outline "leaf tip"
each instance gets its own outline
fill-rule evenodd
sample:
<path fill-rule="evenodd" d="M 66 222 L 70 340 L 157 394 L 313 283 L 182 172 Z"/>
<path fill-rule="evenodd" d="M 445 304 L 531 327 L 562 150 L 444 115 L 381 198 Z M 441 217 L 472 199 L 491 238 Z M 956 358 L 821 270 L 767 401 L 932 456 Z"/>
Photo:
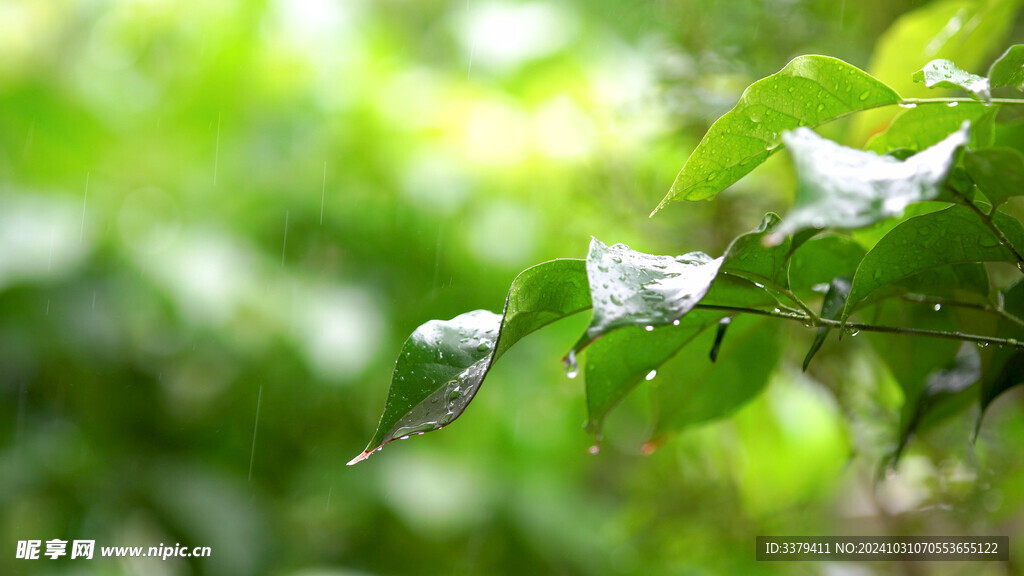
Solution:
<path fill-rule="evenodd" d="M 371 450 L 367 449 L 348 462 L 346 465 L 348 466 L 352 466 L 370 457 L 376 450 Z"/>

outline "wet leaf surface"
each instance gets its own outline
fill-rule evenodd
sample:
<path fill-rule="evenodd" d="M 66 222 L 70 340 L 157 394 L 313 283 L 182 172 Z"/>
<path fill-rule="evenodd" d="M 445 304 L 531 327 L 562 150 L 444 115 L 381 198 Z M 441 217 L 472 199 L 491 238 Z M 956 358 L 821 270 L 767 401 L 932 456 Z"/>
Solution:
<path fill-rule="evenodd" d="M 803 126 L 816 126 L 853 112 L 898 103 L 899 95 L 883 83 L 853 66 L 835 58 L 812 55 L 795 58 L 779 72 L 754 83 L 745 90 L 736 106 L 713 124 L 686 162 L 668 193 L 654 212 L 658 211 L 674 200 L 693 200 L 710 199 L 751 171 L 782 146 L 782 133 Z"/>
<path fill-rule="evenodd" d="M 976 75 L 963 70 L 950 60 L 942 59 L 937 59 L 931 61 L 921 69 L 914 73 L 913 78 L 915 82 L 923 83 L 929 88 L 963 89 L 969 92 L 973 98 L 987 103 L 991 98 L 988 78 Z"/>

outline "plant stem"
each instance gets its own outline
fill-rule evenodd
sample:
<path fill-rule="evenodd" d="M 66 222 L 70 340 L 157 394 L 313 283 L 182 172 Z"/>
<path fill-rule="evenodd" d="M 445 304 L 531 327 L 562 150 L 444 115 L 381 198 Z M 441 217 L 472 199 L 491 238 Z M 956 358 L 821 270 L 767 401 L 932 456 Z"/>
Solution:
<path fill-rule="evenodd" d="M 727 306 L 698 304 L 696 308 L 751 314 L 772 317 L 801 322 L 806 326 L 843 329 L 853 331 L 861 331 L 910 335 L 946 339 L 969 342 L 985 345 L 991 344 L 1004 347 L 1010 347 L 1024 350 L 1024 342 L 1009 338 L 1002 338 L 963 333 L 958 331 L 951 332 L 854 322 L 845 322 L 817 317 L 813 318 L 807 315 L 778 311 L 773 311 Z"/>
<path fill-rule="evenodd" d="M 801 312 L 807 316 L 816 320 L 818 319 L 818 315 L 813 312 L 795 293 L 771 280 L 761 276 L 739 271 L 728 270 L 724 272 L 761 286 L 762 288 L 767 287 L 784 296 L 799 308 Z M 791 309 L 779 302 L 777 295 L 768 291 L 779 304 L 781 308 Z"/>
<path fill-rule="evenodd" d="M 931 296 L 910 293 L 903 295 L 904 299 L 909 301 L 927 304 L 937 304 L 943 306 L 947 306 L 974 309 L 995 314 L 1002 318 L 1019 326 L 1024 328 L 1024 320 L 1021 319 L 990 303 L 972 303 Z"/>
<path fill-rule="evenodd" d="M 995 212 L 995 208 L 992 209 L 992 213 L 986 213 L 979 208 L 962 193 L 951 186 L 947 187 L 954 195 L 962 200 L 964 204 L 978 216 L 983 222 L 996 236 L 1001 245 L 1010 251 L 1017 260 L 1017 266 L 1020 271 L 1024 273 L 1024 256 L 1014 247 L 1006 236 L 995 224 L 992 216 Z"/>
<path fill-rule="evenodd" d="M 986 103 L 969 97 L 951 97 L 947 98 L 902 98 L 900 104 L 935 104 L 966 103 Z M 1002 98 L 992 98 L 986 104 L 990 104 L 1024 105 L 1024 99 Z"/>

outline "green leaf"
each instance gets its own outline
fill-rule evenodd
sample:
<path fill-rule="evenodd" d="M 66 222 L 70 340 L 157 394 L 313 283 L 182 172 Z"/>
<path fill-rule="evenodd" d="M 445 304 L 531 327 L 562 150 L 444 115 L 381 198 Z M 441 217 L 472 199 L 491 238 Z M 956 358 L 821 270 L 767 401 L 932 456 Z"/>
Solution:
<path fill-rule="evenodd" d="M 1024 45 L 1016 44 L 1005 51 L 992 65 L 989 70 L 988 75 L 992 88 L 1009 86 L 1024 92 Z"/>
<path fill-rule="evenodd" d="M 816 126 L 856 111 L 898 103 L 899 95 L 886 85 L 853 66 L 840 60 L 823 56 L 798 56 L 777 73 L 754 83 L 745 90 L 736 106 L 713 124 L 686 162 L 669 191 L 652 215 L 674 200 L 691 200 L 710 199 L 751 171 L 779 148 L 783 132 L 802 126 Z"/>
<path fill-rule="evenodd" d="M 676 257 L 653 255 L 637 252 L 622 244 L 607 246 L 595 238 L 591 243 L 586 263 L 586 269 L 593 305 L 593 315 L 590 325 L 573 350 L 578 351 L 600 336 L 617 328 L 628 326 L 650 327 L 671 324 L 693 309 L 709 289 L 718 272 L 722 259 L 714 259 L 699 251 Z"/>
<path fill-rule="evenodd" d="M 1024 350 L 1008 347 L 992 347 L 984 353 L 983 370 L 984 374 L 981 389 L 981 413 L 976 427 L 980 429 L 984 414 L 995 399 L 1004 392 L 1024 382 Z M 1005 312 L 1018 319 L 1024 319 L 1024 280 L 1019 280 L 1002 291 L 1001 298 Z M 998 323 L 996 334 L 1000 337 L 1017 341 L 1024 341 L 1024 326 L 1003 316 Z"/>
<path fill-rule="evenodd" d="M 765 240 L 782 221 L 775 213 L 767 213 L 758 228 L 735 238 L 726 250 L 721 267 L 722 272 L 736 274 L 755 281 L 786 284 L 786 269 L 790 252 L 790 242 L 786 241 L 773 246 L 765 246 Z"/>
<path fill-rule="evenodd" d="M 962 89 L 970 92 L 971 96 L 983 102 L 989 102 L 991 98 L 988 79 L 968 72 L 958 67 L 954 62 L 944 59 L 937 59 L 928 63 L 922 68 L 913 74 L 913 81 L 923 83 L 929 88 L 939 88 Z"/>
<path fill-rule="evenodd" d="M 751 400 L 762 391 L 777 363 L 782 347 L 782 340 L 779 336 L 782 324 L 776 319 L 742 315 L 734 318 L 729 329 L 729 336 L 722 344 L 719 362 L 709 360 L 705 347 L 692 345 L 685 348 L 674 358 L 658 370 L 651 383 L 652 404 L 654 413 L 654 432 L 652 437 L 656 443 L 665 433 L 727 416 Z"/>
<path fill-rule="evenodd" d="M 673 319 L 672 325 L 646 330 L 651 314 L 642 317 L 634 326 L 612 331 L 592 343 L 587 351 L 586 378 L 588 413 L 587 430 L 598 435 L 608 412 L 637 385 L 706 328 L 731 312 L 720 310 L 692 310 L 692 305 L 755 309 L 771 309 L 779 305 L 775 297 L 756 281 L 774 282 L 781 279 L 786 263 L 788 245 L 765 247 L 762 240 L 780 220 L 776 214 L 768 213 L 757 229 L 739 236 L 728 247 L 709 289 L 702 296 L 697 289 L 686 303 L 692 311 Z M 591 254 L 602 256 L 588 261 L 588 269 L 596 272 L 591 278 L 592 286 L 603 286 L 607 280 L 609 290 L 613 289 L 622 269 L 629 266 L 628 278 L 638 273 L 633 267 L 652 268 L 658 273 L 694 274 L 693 270 L 681 269 L 655 268 L 666 264 L 665 258 L 632 253 L 633 258 L 624 257 L 620 251 L 613 252 L 622 262 L 607 261 L 605 250 L 612 250 L 599 243 L 593 245 Z M 651 297 L 641 297 L 637 305 L 661 308 L 661 302 Z M 636 289 L 638 283 L 633 283 L 622 290 Z M 675 316 L 654 311 L 667 319 Z M 702 275 L 696 286 L 701 287 L 704 282 Z M 595 303 L 604 297 L 595 294 Z M 697 275 L 705 274 L 698 268 Z"/>
<path fill-rule="evenodd" d="M 1017 261 L 1012 252 L 1001 244 L 998 238 L 973 211 L 963 206 L 952 206 L 945 209 L 908 219 L 891 230 L 867 253 L 857 270 L 844 315 L 844 321 L 868 295 L 880 287 L 897 282 L 928 269 L 948 264 L 990 261 Z M 998 212 L 993 215 L 995 224 L 1016 246 L 1024 246 L 1024 229 L 1016 219 Z"/>
<path fill-rule="evenodd" d="M 849 237 L 831 235 L 811 239 L 793 253 L 789 268 L 789 283 L 793 291 L 800 295 L 804 295 L 826 289 L 833 279 L 840 277 L 852 278 L 866 251 L 859 243 Z"/>
<path fill-rule="evenodd" d="M 588 418 L 586 426 L 589 433 L 599 435 L 605 418 L 612 408 L 648 376 L 709 326 L 718 321 L 726 313 L 714 311 L 696 310 L 681 319 L 680 324 L 659 327 L 650 332 L 640 327 L 629 327 L 615 331 L 596 341 L 588 348 L 585 371 Z"/>
<path fill-rule="evenodd" d="M 969 151 L 964 158 L 964 166 L 970 178 L 992 203 L 996 208 L 1012 197 L 1024 195 L 1024 157 L 1016 150 L 1008 148 L 993 148 L 979 151 Z"/>
<path fill-rule="evenodd" d="M 781 237 L 808 228 L 823 228 L 827 226 L 842 228 L 856 228 L 866 226 L 889 217 L 901 215 L 908 204 L 935 198 L 955 161 L 957 151 L 967 142 L 968 131 L 966 126 L 939 143 L 903 161 L 869 152 L 843 147 L 804 128 L 787 133 L 784 138 L 793 157 L 798 179 L 797 197 L 794 209 L 776 229 L 771 238 L 775 242 L 781 241 Z"/>
<path fill-rule="evenodd" d="M 585 263 L 581 260 L 566 259 L 546 262 L 525 270 L 513 281 L 508 294 L 503 316 L 482 310 L 465 313 L 448 321 L 432 320 L 417 328 L 403 346 L 395 367 L 385 407 L 376 431 L 366 449 L 348 464 L 355 464 L 393 440 L 442 428 L 458 418 L 475 395 L 491 366 L 509 348 L 524 336 L 552 322 L 590 307 L 590 297 L 587 289 Z"/>
<path fill-rule="evenodd" d="M 902 413 L 900 432 L 897 447 L 892 459 L 893 465 L 899 460 L 908 442 L 917 431 L 939 423 L 959 411 L 966 405 L 974 401 L 974 396 L 966 396 L 962 394 L 981 378 L 981 364 L 977 348 L 972 344 L 966 343 L 961 345 L 958 353 L 950 364 L 929 374 L 921 391 L 916 397 L 906 399 Z"/>
<path fill-rule="evenodd" d="M 955 59 L 965 69 L 977 69 L 984 65 L 993 52 L 1001 47 L 1016 20 L 1015 15 L 1022 0 L 939 0 L 905 13 L 883 34 L 877 43 L 867 71 L 890 86 L 905 98 L 929 96 L 929 88 L 913 82 L 911 73 L 935 58 Z M 888 110 L 876 110 L 856 115 L 852 136 L 854 142 L 862 142 L 888 125 L 893 113 Z"/>
<path fill-rule="evenodd" d="M 830 283 L 824 299 L 821 311 L 819 315 L 822 319 L 835 320 L 840 317 L 845 305 L 851 286 L 849 278 L 834 278 Z M 830 330 L 828 327 L 823 326 L 818 328 L 815 338 L 803 362 L 802 369 L 806 371 L 811 361 L 823 344 Z"/>
<path fill-rule="evenodd" d="M 981 130 L 979 124 L 991 125 L 994 121 L 993 107 L 973 102 L 962 102 L 955 106 L 949 106 L 944 103 L 926 104 L 919 104 L 901 111 L 884 132 L 878 134 L 868 141 L 866 149 L 883 155 L 897 149 L 908 149 L 918 152 L 938 143 L 954 132 L 960 129 L 965 121 L 969 121 L 972 127 L 970 144 L 974 149 L 989 146 L 991 141 L 977 141 L 979 135 L 991 135 L 991 130 Z"/>

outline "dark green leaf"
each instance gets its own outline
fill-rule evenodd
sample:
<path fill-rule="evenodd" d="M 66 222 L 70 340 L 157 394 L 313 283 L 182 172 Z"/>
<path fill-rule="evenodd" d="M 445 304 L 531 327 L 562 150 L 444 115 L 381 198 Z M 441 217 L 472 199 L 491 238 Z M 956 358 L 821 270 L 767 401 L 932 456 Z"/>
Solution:
<path fill-rule="evenodd" d="M 586 369 L 586 384 L 588 412 L 587 430 L 598 435 L 604 419 L 612 408 L 650 374 L 695 338 L 702 331 L 733 311 L 707 310 L 697 308 L 680 319 L 679 324 L 657 327 L 651 331 L 638 327 L 628 327 L 610 332 L 590 345 L 587 350 Z M 779 303 L 765 289 L 756 287 L 752 282 L 720 273 L 698 306 L 721 306 L 730 308 L 773 309 Z"/>
<path fill-rule="evenodd" d="M 1024 351 L 1010 347 L 995 347 L 985 352 L 983 366 L 984 376 L 982 380 L 981 399 L 982 412 L 977 425 L 980 430 L 983 415 L 994 400 L 1004 392 L 1024 382 Z M 1005 312 L 1017 319 L 1024 319 L 1024 280 L 1020 280 L 1005 289 L 1001 295 Z M 996 332 L 999 337 L 1024 342 L 1024 327 L 1019 323 L 1005 317 L 1000 319 Z"/>
<path fill-rule="evenodd" d="M 983 136 L 986 131 L 979 129 L 994 122 L 993 107 L 974 102 L 963 102 L 951 107 L 943 103 L 916 105 L 899 113 L 885 131 L 875 136 L 868 142 L 866 149 L 881 154 L 888 153 L 897 149 L 908 149 L 918 152 L 936 144 L 961 128 L 965 121 L 969 121 L 972 125 L 970 146 L 974 148 L 980 148 L 990 145 L 990 140 L 986 137 L 985 141 L 978 141 L 979 134 Z M 987 129 L 987 136 L 991 136 L 991 129 Z"/>
<path fill-rule="evenodd" d="M 869 295 L 878 288 L 898 281 L 928 269 L 948 264 L 990 261 L 1017 261 L 1012 252 L 1000 244 L 998 237 L 988 228 L 974 212 L 963 206 L 952 206 L 946 209 L 908 219 L 889 232 L 867 253 L 857 270 L 844 315 L 844 320 Z M 1024 246 L 1024 229 L 1017 220 L 1002 213 L 994 213 L 995 224 L 1015 245 Z"/>
<path fill-rule="evenodd" d="M 1024 157 L 1016 150 L 1008 148 L 995 148 L 977 151 L 969 151 L 964 158 L 964 165 L 970 178 L 993 204 L 997 207 L 1012 197 L 1024 195 Z"/>
<path fill-rule="evenodd" d="M 929 88 L 939 88 L 962 89 L 970 92 L 971 96 L 983 102 L 991 101 L 988 79 L 968 72 L 960 68 L 950 60 L 942 59 L 936 59 L 928 63 L 920 70 L 913 74 L 913 81 L 922 82 Z"/>
<path fill-rule="evenodd" d="M 732 413 L 755 397 L 764 387 L 778 360 L 782 344 L 779 334 L 782 323 L 775 319 L 750 316 L 737 316 L 730 327 L 729 336 L 722 344 L 719 362 L 711 362 L 703 346 L 688 346 L 660 369 L 652 380 L 651 392 L 654 415 L 654 439 L 662 437 L 666 432 L 724 417 Z"/>
<path fill-rule="evenodd" d="M 349 463 L 354 465 L 393 440 L 442 428 L 457 418 L 471 401 L 494 362 L 509 348 L 524 336 L 554 321 L 590 307 L 584 261 L 566 259 L 547 262 L 525 270 L 512 282 L 506 302 L 504 316 L 481 310 L 463 314 L 449 321 L 432 320 L 418 327 L 403 346 L 394 370 L 386 404 L 375 434 L 365 450 Z"/>
<path fill-rule="evenodd" d="M 843 147 L 804 128 L 787 133 L 784 138 L 793 157 L 798 179 L 796 207 L 775 230 L 771 238 L 777 242 L 784 236 L 806 228 L 823 228 L 827 226 L 842 228 L 862 227 L 889 217 L 901 215 L 908 204 L 935 198 L 955 161 L 957 151 L 967 142 L 968 132 L 966 126 L 939 143 L 903 161 L 869 152 Z"/>
<path fill-rule="evenodd" d="M 899 95 L 883 83 L 849 64 L 833 58 L 812 55 L 795 58 L 778 73 L 758 81 L 747 88 L 734 108 L 716 121 L 690 156 L 665 197 L 654 212 L 658 211 L 674 200 L 691 200 L 710 199 L 748 173 L 765 160 L 780 147 L 783 132 L 802 126 L 816 126 L 856 111 L 898 103 Z"/>
<path fill-rule="evenodd" d="M 586 263 L 586 268 L 593 305 L 593 317 L 586 332 L 574 349 L 577 351 L 607 332 L 625 326 L 651 327 L 669 324 L 681 318 L 695 306 L 707 292 L 718 272 L 722 259 L 713 259 L 704 253 L 696 252 L 677 257 L 653 255 L 637 252 L 622 244 L 608 246 L 593 238 Z"/>
<path fill-rule="evenodd" d="M 821 319 L 835 320 L 839 318 L 845 306 L 846 300 L 850 290 L 851 284 L 848 278 L 835 278 L 831 282 L 825 296 L 820 314 Z M 803 362 L 802 369 L 806 371 L 811 361 L 823 344 L 830 330 L 829 328 L 824 326 L 818 328 L 815 338 Z"/>
<path fill-rule="evenodd" d="M 1024 45 L 1019 44 L 1010 47 L 1002 56 L 993 63 L 988 72 L 989 80 L 993 88 L 1008 86 L 1024 92 Z"/>
<path fill-rule="evenodd" d="M 899 439 L 895 453 L 892 459 L 893 465 L 898 461 L 913 434 L 929 425 L 937 424 L 962 409 L 965 405 L 974 401 L 974 396 L 965 397 L 963 393 L 981 378 L 981 368 L 978 350 L 973 344 L 966 343 L 961 345 L 958 353 L 950 364 L 933 372 L 928 376 L 922 389 L 916 397 L 906 399 L 902 413 Z"/>

